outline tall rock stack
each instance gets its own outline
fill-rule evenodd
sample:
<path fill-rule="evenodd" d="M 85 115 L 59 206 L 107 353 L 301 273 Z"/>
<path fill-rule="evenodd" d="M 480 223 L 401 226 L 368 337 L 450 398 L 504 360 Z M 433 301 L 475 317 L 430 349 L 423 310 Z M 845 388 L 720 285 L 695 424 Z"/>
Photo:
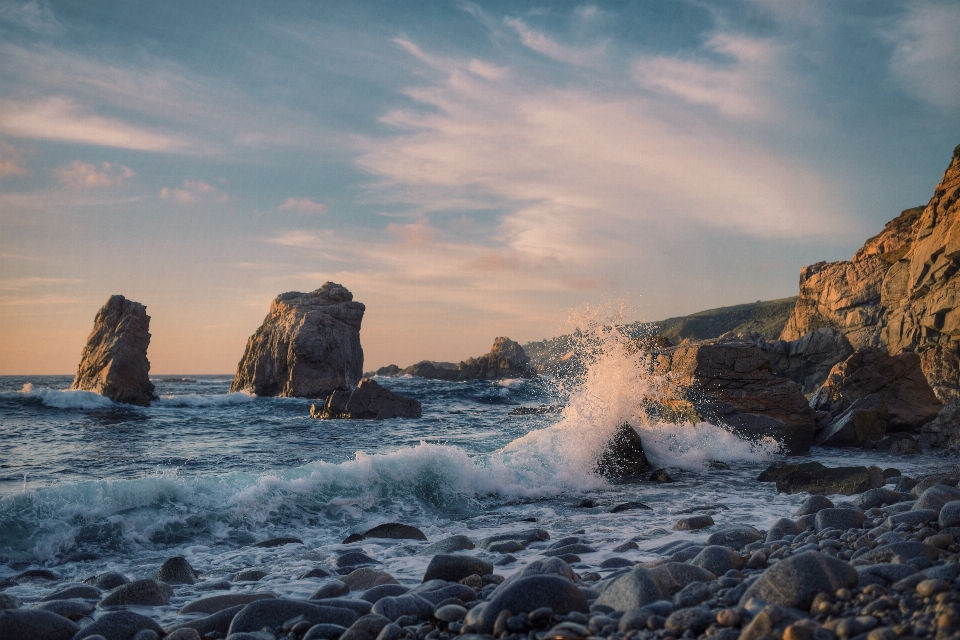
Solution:
<path fill-rule="evenodd" d="M 944 401 L 960 398 L 960 277 L 955 276 L 960 269 L 960 150 L 958 145 L 940 183 L 926 206 L 909 209 L 887 224 L 881 233 L 867 241 L 850 261 L 817 264 L 801 269 L 799 300 L 780 338 L 787 341 L 797 340 L 810 331 L 826 327 L 842 332 L 854 348 L 881 347 L 892 355 L 915 351 L 920 357 L 923 372 L 938 398 Z"/>
<path fill-rule="evenodd" d="M 260 396 L 324 398 L 336 390 L 348 390 L 357 385 L 363 373 L 363 353 L 360 342 L 360 329 L 365 307 L 362 303 L 353 301 L 353 294 L 341 285 L 329 282 L 311 293 L 290 292 L 279 295 L 274 301 L 262 325 L 250 338 L 231 387 L 231 391 L 249 390 Z"/>
<path fill-rule="evenodd" d="M 149 325 L 150 320 L 144 305 L 127 299 L 121 295 L 113 295 L 96 315 L 94 327 L 83 350 L 79 367 L 71 389 L 96 392 L 118 402 L 148 407 L 154 397 L 154 386 L 149 379 L 150 364 L 146 357 L 150 340 Z"/>

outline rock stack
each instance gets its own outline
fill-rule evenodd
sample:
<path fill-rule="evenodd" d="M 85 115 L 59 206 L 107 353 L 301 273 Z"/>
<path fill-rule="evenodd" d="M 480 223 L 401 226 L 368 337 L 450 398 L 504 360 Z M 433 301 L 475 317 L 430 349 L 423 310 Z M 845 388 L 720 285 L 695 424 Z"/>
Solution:
<path fill-rule="evenodd" d="M 154 397 L 154 387 L 149 378 L 150 363 L 147 359 L 147 351 L 150 341 L 149 324 L 150 320 L 144 305 L 127 299 L 121 295 L 113 295 L 96 315 L 93 329 L 82 352 L 80 366 L 70 389 L 96 392 L 117 402 L 149 407 Z"/>

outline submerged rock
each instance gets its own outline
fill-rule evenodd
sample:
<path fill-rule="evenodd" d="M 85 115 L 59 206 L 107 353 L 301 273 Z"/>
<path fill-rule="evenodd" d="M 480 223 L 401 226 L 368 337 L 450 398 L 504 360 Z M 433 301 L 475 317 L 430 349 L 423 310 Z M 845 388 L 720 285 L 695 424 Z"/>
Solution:
<path fill-rule="evenodd" d="M 113 295 L 96 315 L 94 326 L 81 355 L 81 361 L 71 389 L 95 392 L 118 402 L 148 407 L 155 398 L 154 386 L 149 379 L 150 364 L 146 357 L 150 340 L 149 325 L 150 319 L 143 304 L 127 300 L 123 295 Z"/>
<path fill-rule="evenodd" d="M 357 388 L 351 391 L 338 390 L 331 393 L 323 407 L 311 405 L 310 416 L 317 419 L 365 419 L 420 418 L 422 414 L 421 404 L 417 400 L 403 397 L 381 386 L 375 380 L 364 378 L 359 381 Z"/>
<path fill-rule="evenodd" d="M 327 282 L 321 288 L 309 293 L 290 292 L 279 295 L 274 301 L 262 325 L 250 338 L 231 387 L 231 391 L 249 390 L 260 396 L 275 396 L 321 398 L 336 390 L 348 390 L 357 384 L 362 376 L 363 354 L 360 342 L 360 328 L 365 308 L 364 304 L 353 301 L 353 294 L 339 284 Z"/>

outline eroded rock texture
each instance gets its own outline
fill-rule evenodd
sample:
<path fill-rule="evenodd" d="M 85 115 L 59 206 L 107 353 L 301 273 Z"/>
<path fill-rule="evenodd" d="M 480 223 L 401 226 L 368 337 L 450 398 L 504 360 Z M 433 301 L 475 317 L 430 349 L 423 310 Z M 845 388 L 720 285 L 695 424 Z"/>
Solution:
<path fill-rule="evenodd" d="M 458 365 L 445 362 L 423 361 L 396 372 L 397 376 L 404 374 L 432 379 L 459 381 L 470 380 L 494 380 L 525 377 L 531 377 L 535 375 L 529 364 L 529 359 L 520 344 L 505 337 L 496 337 L 490 352 L 482 356 L 461 361 Z M 383 368 L 384 375 L 391 375 L 391 369 Z"/>
<path fill-rule="evenodd" d="M 362 303 L 353 301 L 353 294 L 341 285 L 328 282 L 311 293 L 290 292 L 279 295 L 274 301 L 262 325 L 250 338 L 231 387 L 231 391 L 251 390 L 255 395 L 318 398 L 325 397 L 335 390 L 350 390 L 362 377 L 363 353 L 360 342 L 360 329 L 365 307 Z"/>
<path fill-rule="evenodd" d="M 149 324 L 150 320 L 144 305 L 127 299 L 121 295 L 113 295 L 97 313 L 93 329 L 82 352 L 80 366 L 70 389 L 90 391 L 103 395 L 117 402 L 149 407 L 154 397 L 154 387 L 149 378 L 150 363 L 147 359 L 147 351 L 150 341 Z"/>
<path fill-rule="evenodd" d="M 415 399 L 403 397 L 381 386 L 374 380 L 364 377 L 353 391 L 333 391 L 323 406 L 312 405 L 310 413 L 314 419 L 367 419 L 420 418 L 422 414 L 421 403 Z"/>

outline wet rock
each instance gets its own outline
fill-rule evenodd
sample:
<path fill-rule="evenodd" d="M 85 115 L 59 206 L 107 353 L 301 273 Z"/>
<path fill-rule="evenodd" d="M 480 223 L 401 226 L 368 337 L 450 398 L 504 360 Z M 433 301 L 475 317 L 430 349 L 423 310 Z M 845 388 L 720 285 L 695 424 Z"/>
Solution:
<path fill-rule="evenodd" d="M 498 588 L 478 617 L 478 630 L 483 633 L 492 633 L 495 622 L 502 611 L 509 611 L 515 615 L 522 613 L 529 613 L 542 607 L 548 607 L 556 614 L 562 615 L 574 611 L 586 613 L 589 609 L 587 602 L 580 590 L 570 581 L 556 576 L 540 575 L 522 577 Z"/>
<path fill-rule="evenodd" d="M 916 527 L 924 525 L 928 523 L 936 521 L 938 517 L 938 512 L 931 509 L 924 509 L 922 510 L 913 510 L 889 516 L 885 522 L 886 525 L 895 528 L 901 524 L 905 524 Z"/>
<path fill-rule="evenodd" d="M 785 629 L 802 618 L 801 612 L 781 606 L 769 605 L 762 608 L 744 628 L 740 635 L 738 640 L 759 640 L 782 637 L 794 640 L 792 636 L 785 635 Z M 821 640 L 815 635 L 811 635 L 809 640 Z M 801 635 L 796 639 L 802 638 L 807 640 L 807 636 Z"/>
<path fill-rule="evenodd" d="M 636 562 L 626 558 L 620 557 L 612 557 L 605 560 L 598 565 L 599 569 L 618 569 L 635 566 Z"/>
<path fill-rule="evenodd" d="M 153 619 L 130 611 L 117 611 L 107 613 L 100 617 L 93 623 L 85 627 L 74 636 L 74 640 L 79 640 L 92 636 L 99 635 L 109 640 L 128 640 L 141 631 L 146 630 L 152 631 L 162 638 L 166 633 Z"/>
<path fill-rule="evenodd" d="M 550 539 L 549 533 L 543 529 L 537 528 L 525 530 L 498 534 L 481 539 L 477 546 L 479 549 L 488 550 L 489 545 L 495 542 L 507 540 L 516 540 L 525 545 L 539 541 L 546 541 Z"/>
<path fill-rule="evenodd" d="M 858 566 L 858 585 L 862 587 L 872 584 L 878 584 L 882 586 L 888 586 L 916 573 L 917 569 L 908 564 L 900 564 L 881 563 L 877 564 Z"/>
<path fill-rule="evenodd" d="M 343 540 L 342 544 L 346 545 L 351 544 L 364 540 L 364 535 L 357 533 L 352 533 Z"/>
<path fill-rule="evenodd" d="M 346 628 L 339 625 L 325 624 L 319 624 L 311 627 L 302 640 L 336 640 L 341 637 L 346 632 Z"/>
<path fill-rule="evenodd" d="M 619 513 L 632 510 L 652 510 L 652 508 L 642 502 L 633 501 L 627 502 L 616 505 L 609 511 L 612 513 Z"/>
<path fill-rule="evenodd" d="M 423 582 L 435 579 L 440 579 L 450 582 L 456 582 L 472 574 L 483 575 L 494 573 L 492 563 L 470 556 L 441 554 L 433 557 L 423 577 Z"/>
<path fill-rule="evenodd" d="M 815 514 L 822 509 L 833 508 L 834 506 L 833 502 L 825 496 L 821 495 L 811 495 L 810 497 L 804 500 L 795 515 L 800 516 Z"/>
<path fill-rule="evenodd" d="M 676 593 L 673 598 L 673 605 L 679 609 L 696 606 L 709 599 L 712 595 L 710 588 L 706 584 L 699 582 L 692 582 Z"/>
<path fill-rule="evenodd" d="M 633 550 L 639 549 L 639 545 L 633 541 L 627 541 L 617 546 L 612 549 L 613 552 L 618 553 L 623 553 L 628 551 Z"/>
<path fill-rule="evenodd" d="M 736 549 L 741 549 L 748 544 L 762 539 L 762 536 L 758 530 L 751 526 L 747 525 L 735 525 L 728 526 L 712 534 L 707 541 L 708 545 L 718 545 L 730 547 Z"/>
<path fill-rule="evenodd" d="M 154 398 L 154 387 L 149 378 L 150 363 L 147 359 L 147 351 L 150 340 L 149 325 L 150 319 L 143 304 L 128 300 L 121 295 L 113 295 L 96 314 L 94 326 L 81 355 L 81 362 L 70 389 L 90 391 L 107 397 L 116 402 L 148 407 Z"/>
<path fill-rule="evenodd" d="M 398 596 L 390 596 L 379 599 L 373 606 L 372 613 L 386 617 L 390 622 L 395 621 L 402 616 L 412 616 L 416 619 L 421 620 L 428 619 L 433 612 L 434 606 L 428 601 L 414 594 L 406 594 Z"/>
<path fill-rule="evenodd" d="M 692 559 L 688 562 L 693 566 L 699 567 L 716 575 L 722 575 L 731 570 L 738 570 L 742 568 L 744 563 L 743 558 L 730 547 L 718 545 L 712 545 L 704 548 Z"/>
<path fill-rule="evenodd" d="M 326 578 L 332 575 L 329 571 L 321 567 L 315 567 L 307 571 L 300 575 L 297 579 L 320 578 Z"/>
<path fill-rule="evenodd" d="M 0 638 L 7 640 L 70 640 L 79 630 L 78 625 L 72 621 L 48 611 L 18 609 L 16 610 L 0 610 Z"/>
<path fill-rule="evenodd" d="M 165 583 L 150 579 L 142 579 L 122 585 L 112 591 L 97 604 L 98 608 L 127 605 L 152 606 L 160 606 L 167 605 L 173 594 L 172 588 Z"/>
<path fill-rule="evenodd" d="M 0 610 L 16 609 L 23 605 L 20 598 L 11 594 L 0 593 Z"/>
<path fill-rule="evenodd" d="M 336 560 L 337 567 L 342 569 L 362 566 L 379 564 L 379 561 L 361 552 L 348 552 L 340 555 Z"/>
<path fill-rule="evenodd" d="M 641 439 L 633 427 L 625 423 L 619 426 L 597 459 L 596 470 L 600 475 L 610 478 L 625 478 L 639 476 L 650 469 L 650 465 L 645 456 Z"/>
<path fill-rule="evenodd" d="M 475 547 L 474 543 L 468 536 L 462 535 L 455 535 L 434 543 L 419 551 L 417 555 L 430 556 L 445 553 L 450 553 L 463 550 L 470 550 Z"/>
<path fill-rule="evenodd" d="M 47 569 L 29 569 L 18 574 L 13 577 L 13 580 L 21 583 L 28 582 L 41 582 L 56 581 L 61 579 L 59 575 Z"/>
<path fill-rule="evenodd" d="M 369 589 L 359 596 L 360 599 L 373 604 L 384 597 L 393 596 L 393 597 L 402 595 L 410 591 L 410 588 L 397 584 L 384 584 Z"/>
<path fill-rule="evenodd" d="M 714 525 L 715 523 L 712 517 L 708 515 L 698 515 L 678 520 L 674 527 L 674 530 L 699 530 Z"/>
<path fill-rule="evenodd" d="M 42 598 L 41 602 L 56 600 L 79 599 L 99 599 L 101 595 L 101 591 L 95 587 L 87 585 L 72 585 L 60 589 Z"/>
<path fill-rule="evenodd" d="M 326 598 L 338 597 L 347 595 L 352 590 L 345 583 L 339 580 L 331 580 L 318 588 L 308 599 L 315 600 Z"/>
<path fill-rule="evenodd" d="M 87 617 L 91 617 L 96 608 L 94 604 L 80 599 L 66 599 L 41 602 L 32 606 L 30 609 L 50 612 L 76 622 L 81 619 Z"/>
<path fill-rule="evenodd" d="M 170 584 L 195 584 L 198 578 L 194 570 L 183 556 L 168 558 L 157 572 L 156 579 Z"/>
<path fill-rule="evenodd" d="M 440 621 L 448 623 L 455 622 L 463 619 L 466 615 L 467 609 L 461 606 L 454 604 L 449 604 L 437 608 L 433 615 Z"/>
<path fill-rule="evenodd" d="M 290 544 L 303 544 L 303 542 L 300 538 L 285 536 L 287 537 L 278 537 L 255 543 L 253 546 L 263 548 L 273 548 Z"/>
<path fill-rule="evenodd" d="M 856 569 L 844 561 L 830 557 L 815 551 L 807 551 L 782 560 L 765 571 L 746 591 L 740 601 L 742 605 L 754 597 L 778 606 L 791 607 L 808 610 L 815 596 L 822 591 L 832 593 L 841 588 L 856 588 L 858 578 Z"/>
<path fill-rule="evenodd" d="M 388 573 L 369 567 L 361 567 L 347 575 L 342 577 L 340 581 L 347 586 L 350 591 L 363 591 L 382 584 L 397 584 L 396 579 Z"/>
<path fill-rule="evenodd" d="M 849 407 L 834 418 L 829 424 L 817 437 L 813 444 L 830 447 L 861 447 L 868 441 L 879 441 L 885 436 L 888 416 L 886 405 L 879 394 L 873 393 L 854 401 Z"/>
<path fill-rule="evenodd" d="M 231 621 L 239 611 L 240 611 L 247 605 L 237 605 L 202 618 L 175 625 L 167 629 L 168 633 L 182 628 L 188 628 L 197 631 L 202 637 L 207 636 L 211 636 L 218 637 L 227 635 Z"/>
<path fill-rule="evenodd" d="M 255 582 L 260 580 L 268 575 L 268 572 L 258 569 L 253 568 L 249 569 L 246 569 L 239 572 L 232 578 L 231 582 Z"/>
<path fill-rule="evenodd" d="M 666 596 L 659 583 L 646 568 L 635 568 L 615 578 L 605 586 L 595 604 L 608 606 L 617 611 L 627 611 L 639 608 L 662 599 Z"/>
<path fill-rule="evenodd" d="M 90 583 L 94 586 L 102 590 L 111 590 L 119 586 L 130 582 L 126 577 L 121 574 L 114 572 L 106 572 L 95 577 Z"/>
<path fill-rule="evenodd" d="M 897 559 L 906 560 L 923 557 L 929 559 L 935 559 L 939 554 L 939 550 L 934 547 L 918 542 L 905 541 L 886 544 L 875 548 L 856 558 L 853 562 L 858 565 L 865 564 L 888 563 Z"/>
<path fill-rule="evenodd" d="M 938 521 L 942 528 L 960 526 L 960 501 L 952 501 L 943 505 L 943 506 L 940 510 Z"/>
<path fill-rule="evenodd" d="M 918 498 L 928 489 L 933 486 L 940 485 L 944 485 L 956 487 L 960 479 L 960 475 L 953 473 L 937 473 L 928 475 L 913 483 L 909 490 L 911 497 Z M 909 489 L 901 489 L 906 492 Z M 897 490 L 901 490 L 898 486 Z"/>
<path fill-rule="evenodd" d="M 662 483 L 667 483 L 674 482 L 672 478 L 666 470 L 667 469 L 656 469 L 651 475 L 649 479 L 653 482 Z"/>
<path fill-rule="evenodd" d="M 834 508 L 830 509 L 822 509 L 815 515 L 814 525 L 817 532 L 823 531 L 827 529 L 838 529 L 842 531 L 852 528 L 859 528 L 866 518 L 865 514 L 861 511 L 855 509 L 839 508 Z"/>
<path fill-rule="evenodd" d="M 362 378 L 354 390 L 335 390 L 327 398 L 323 406 L 311 405 L 310 412 L 311 417 L 317 419 L 373 419 L 378 420 L 400 418 L 416 419 L 422 417 L 422 409 L 419 401 L 401 396 L 379 385 L 376 381 L 369 378 Z M 421 538 L 413 538 L 426 540 L 425 536 Z"/>
<path fill-rule="evenodd" d="M 898 503 L 904 500 L 904 496 L 898 492 L 884 488 L 875 488 L 867 491 L 858 496 L 853 502 L 856 506 L 865 511 L 870 509 Z"/>
<path fill-rule="evenodd" d="M 442 602 L 450 599 L 454 599 L 464 602 L 471 602 L 477 600 L 477 593 L 469 587 L 459 584 L 448 584 L 436 580 L 433 584 L 429 583 L 425 583 L 408 593 L 414 594 L 436 606 Z"/>
<path fill-rule="evenodd" d="M 675 562 L 669 562 L 649 569 L 650 574 L 657 582 L 664 595 L 671 596 L 693 582 L 708 582 L 716 579 L 716 575 L 700 567 L 688 564 Z"/>
<path fill-rule="evenodd" d="M 960 488 L 943 485 L 934 485 L 924 491 L 919 497 L 913 507 L 913 510 L 930 509 L 938 511 L 945 505 L 952 501 L 960 500 Z"/>
<path fill-rule="evenodd" d="M 376 640 L 383 628 L 389 625 L 391 621 L 383 616 L 375 614 L 366 614 L 357 620 L 340 636 L 340 640 Z"/>
<path fill-rule="evenodd" d="M 504 540 L 506 541 L 495 542 L 490 544 L 487 549 L 490 553 L 507 554 L 521 551 L 526 549 L 525 545 L 515 540 Z"/>
<path fill-rule="evenodd" d="M 91 552 L 77 552 L 68 555 L 61 560 L 60 564 L 88 562 L 98 560 L 100 556 Z"/>
<path fill-rule="evenodd" d="M 797 469 L 781 476 L 776 480 L 777 492 L 792 494 L 807 492 L 813 494 L 836 494 L 851 495 L 861 493 L 871 488 L 875 488 L 869 470 L 865 467 L 841 467 L 829 468 L 819 463 L 811 462 L 797 465 Z M 878 486 L 882 486 L 882 475 L 879 482 Z"/>
<path fill-rule="evenodd" d="M 310 603 L 325 607 L 347 609 L 352 611 L 359 616 L 365 615 L 371 612 L 372 608 L 372 604 L 364 600 L 342 597 L 328 598 L 312 601 Z"/>
<path fill-rule="evenodd" d="M 189 603 L 182 607 L 178 613 L 182 614 L 197 613 L 211 614 L 240 605 L 245 605 L 258 600 L 276 598 L 272 593 L 257 592 L 255 593 L 242 593 L 218 595 L 199 599 Z"/>
<path fill-rule="evenodd" d="M 250 603 L 237 613 L 230 624 L 229 633 L 248 632 L 258 631 L 264 627 L 279 627 L 286 621 L 302 615 L 311 624 L 328 623 L 348 627 L 354 623 L 359 617 L 353 610 L 343 608 L 322 606 L 303 601 L 284 599 L 268 599 Z"/>
<path fill-rule="evenodd" d="M 713 617 L 707 607 L 690 607 L 675 611 L 668 616 L 664 626 L 668 631 L 681 632 L 690 631 L 694 634 L 699 634 L 704 632 L 710 625 L 713 621 Z"/>
<path fill-rule="evenodd" d="M 597 550 L 587 545 L 578 543 L 573 543 L 545 550 L 542 555 L 561 557 L 565 555 L 571 554 L 575 555 L 593 553 L 597 552 Z"/>
<path fill-rule="evenodd" d="M 428 539 L 423 532 L 417 528 L 409 525 L 398 523 L 386 523 L 377 526 L 363 533 L 366 538 L 403 539 L 425 541 Z"/>
<path fill-rule="evenodd" d="M 280 295 L 272 302 L 270 310 L 262 325 L 250 338 L 231 386 L 231 391 L 249 390 L 259 396 L 275 396 L 317 398 L 326 397 L 335 390 L 348 390 L 357 385 L 362 375 L 363 352 L 360 343 L 360 327 L 365 308 L 363 304 L 353 301 L 353 295 L 341 285 L 328 282 L 312 293 L 289 292 Z"/>
<path fill-rule="evenodd" d="M 795 523 L 791 520 L 787 518 L 780 518 L 768 531 L 765 540 L 767 542 L 772 542 L 783 539 L 786 535 L 796 535 L 798 532 Z"/>

